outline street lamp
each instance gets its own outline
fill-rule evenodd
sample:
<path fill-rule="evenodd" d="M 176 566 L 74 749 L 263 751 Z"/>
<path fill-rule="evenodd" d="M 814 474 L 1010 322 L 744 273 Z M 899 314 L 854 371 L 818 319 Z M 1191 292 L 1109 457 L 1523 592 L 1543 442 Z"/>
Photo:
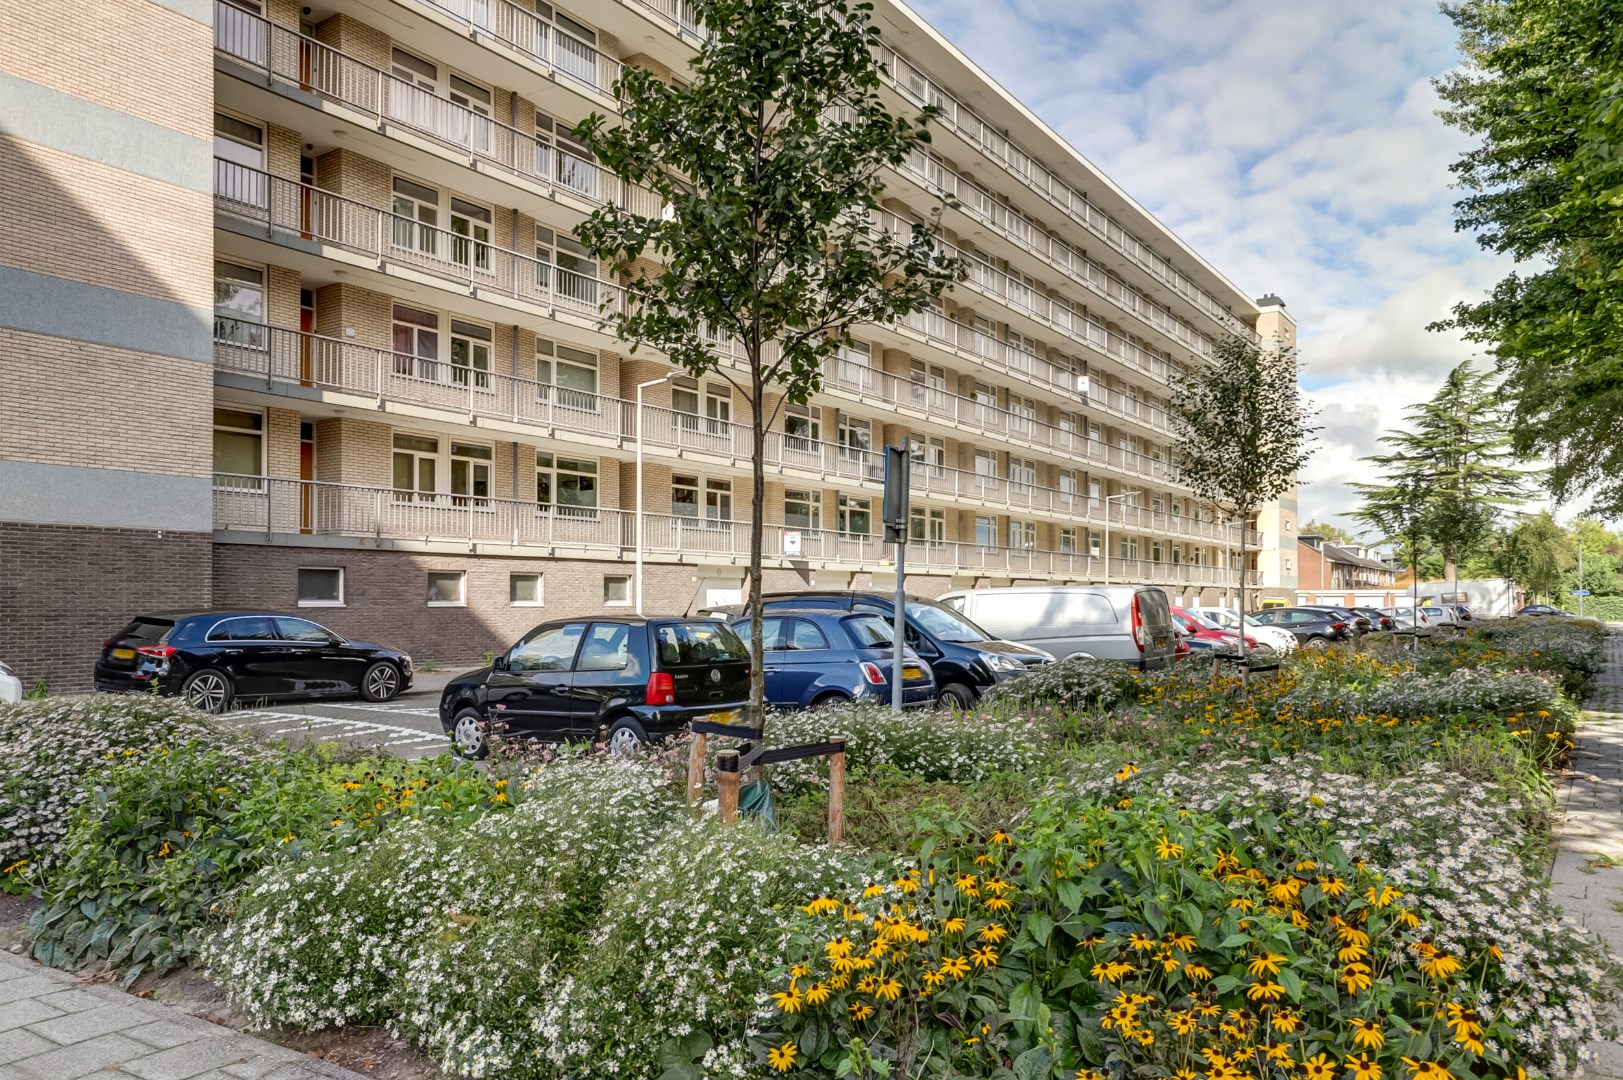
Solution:
<path fill-rule="evenodd" d="M 639 617 L 643 615 L 643 587 L 644 531 L 645 522 L 643 503 L 644 498 L 643 467 L 644 393 L 646 389 L 665 383 L 680 374 L 680 370 L 673 370 L 660 377 L 638 384 L 636 390 L 635 441 L 636 445 L 635 468 L 636 495 L 635 502 L 636 527 L 635 578 L 635 612 Z"/>
<path fill-rule="evenodd" d="M 1141 494 L 1141 488 L 1104 497 L 1105 508 L 1104 565 L 1104 584 L 1108 586 L 1111 582 L 1110 577 L 1110 501 L 1129 498 Z"/>

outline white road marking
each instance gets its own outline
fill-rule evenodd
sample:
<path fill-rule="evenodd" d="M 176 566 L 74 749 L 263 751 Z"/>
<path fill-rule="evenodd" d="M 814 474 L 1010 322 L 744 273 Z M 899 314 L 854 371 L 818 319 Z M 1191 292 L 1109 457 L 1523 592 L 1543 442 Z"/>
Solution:
<path fill-rule="evenodd" d="M 322 733 L 343 737 L 382 736 L 385 745 L 399 745 L 443 742 L 446 737 L 441 733 L 428 732 L 415 728 L 383 724 L 366 721 L 257 710 L 230 714 L 234 718 L 249 721 L 270 735 L 283 735 L 308 731 L 315 728 L 335 728 L 339 730 Z"/>

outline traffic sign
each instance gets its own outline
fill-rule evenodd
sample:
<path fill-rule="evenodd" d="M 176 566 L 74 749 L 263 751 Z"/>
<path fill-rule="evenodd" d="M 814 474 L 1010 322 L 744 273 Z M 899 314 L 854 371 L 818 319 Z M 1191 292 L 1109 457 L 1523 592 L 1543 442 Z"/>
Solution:
<path fill-rule="evenodd" d="M 1592 595 L 1592 591 L 1585 589 L 1579 589 L 1575 590 L 1572 590 L 1571 595 L 1575 597 L 1586 597 Z"/>

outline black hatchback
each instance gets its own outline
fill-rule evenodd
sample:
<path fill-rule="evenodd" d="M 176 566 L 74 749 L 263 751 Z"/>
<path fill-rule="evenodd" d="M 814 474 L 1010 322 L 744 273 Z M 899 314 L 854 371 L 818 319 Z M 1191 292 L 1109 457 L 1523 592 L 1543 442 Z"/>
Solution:
<path fill-rule="evenodd" d="M 749 650 L 729 626 L 713 620 L 640 618 L 585 619 L 540 624 L 489 666 L 456 677 L 444 688 L 438 716 L 459 755 L 480 759 L 488 753 L 487 732 L 492 724 L 500 734 L 549 741 L 603 738 L 612 751 L 623 753 L 645 743 L 681 732 L 693 720 L 741 724 L 749 693 Z"/>
<path fill-rule="evenodd" d="M 352 641 L 309 619 L 272 612 L 247 610 L 140 615 L 105 642 L 94 668 L 95 689 L 110 692 L 149 691 L 180 696 L 204 712 L 222 714 L 238 703 L 361 694 L 368 701 L 388 702 L 413 683 L 412 658 L 404 652 L 369 643 Z"/>
<path fill-rule="evenodd" d="M 1334 643 L 1348 640 L 1354 634 L 1355 618 L 1349 614 L 1335 615 L 1330 609 L 1311 607 L 1272 607 L 1253 612 L 1249 617 L 1261 625 L 1276 626 L 1290 631 L 1296 638 L 1300 647 L 1308 649 L 1324 649 Z"/>

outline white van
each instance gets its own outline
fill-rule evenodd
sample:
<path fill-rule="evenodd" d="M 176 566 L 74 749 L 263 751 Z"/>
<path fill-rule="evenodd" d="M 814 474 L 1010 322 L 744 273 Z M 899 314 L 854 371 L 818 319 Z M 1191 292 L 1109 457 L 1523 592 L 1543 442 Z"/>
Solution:
<path fill-rule="evenodd" d="M 1166 595 L 1159 587 L 1128 585 L 1090 585 L 1086 586 L 1029 586 L 953 591 L 938 597 L 939 602 L 960 612 L 998 638 L 1010 640 L 1044 650 L 1061 659 L 1074 655 L 1120 661 L 1147 670 L 1171 667 L 1177 652 L 1177 635 Z"/>

